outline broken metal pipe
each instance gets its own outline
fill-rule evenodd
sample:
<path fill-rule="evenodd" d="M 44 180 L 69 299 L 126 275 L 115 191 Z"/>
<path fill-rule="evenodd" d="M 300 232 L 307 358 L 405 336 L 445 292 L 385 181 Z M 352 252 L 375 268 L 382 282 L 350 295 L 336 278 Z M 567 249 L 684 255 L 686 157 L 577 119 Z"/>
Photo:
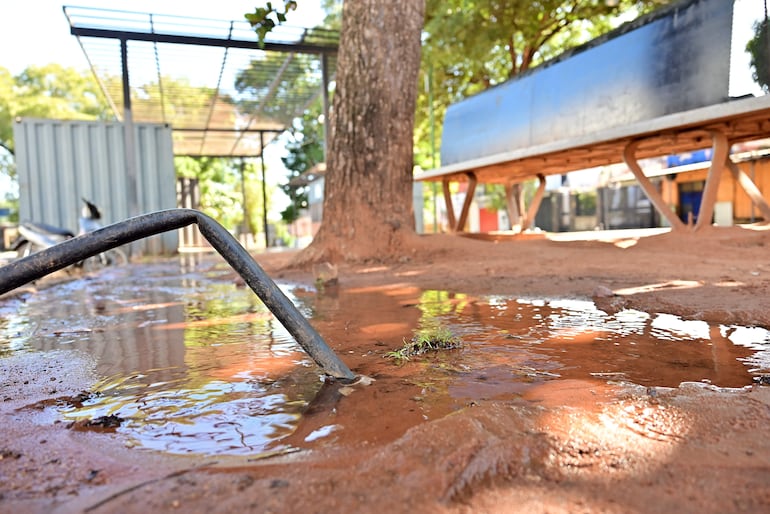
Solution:
<path fill-rule="evenodd" d="M 301 346 L 327 374 L 335 378 L 352 380 L 356 377 L 352 372 L 329 347 L 306 319 L 250 255 L 227 230 L 210 217 L 198 211 L 189 209 L 171 209 L 137 216 L 68 240 L 39 252 L 10 263 L 0 268 L 0 295 L 22 285 L 116 247 L 147 237 L 196 223 L 202 234 L 220 254 L 238 273 Z"/>

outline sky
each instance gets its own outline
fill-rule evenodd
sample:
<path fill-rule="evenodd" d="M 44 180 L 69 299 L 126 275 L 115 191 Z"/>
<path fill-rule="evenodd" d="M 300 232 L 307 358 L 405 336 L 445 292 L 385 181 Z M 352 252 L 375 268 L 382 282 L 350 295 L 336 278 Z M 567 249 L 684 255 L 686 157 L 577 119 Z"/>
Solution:
<path fill-rule="evenodd" d="M 65 3 L 60 0 L 39 0 L 19 1 L 3 0 L 4 6 L 0 8 L 0 65 L 8 69 L 15 75 L 21 72 L 29 65 L 42 65 L 54 62 L 81 70 L 88 70 L 88 64 L 75 36 L 70 35 L 69 26 L 62 9 L 63 5 L 138 12 L 224 20 L 243 20 L 244 13 L 252 11 L 256 6 L 265 4 L 265 0 L 187 0 L 183 2 L 175 0 L 74 0 Z M 324 15 L 319 0 L 301 0 L 297 11 L 291 14 L 289 21 L 290 25 L 311 26 L 323 20 Z"/>
<path fill-rule="evenodd" d="M 62 10 L 62 5 L 67 5 L 160 14 L 166 14 L 224 20 L 243 20 L 243 14 L 252 10 L 255 6 L 265 4 L 264 0 L 189 0 L 182 2 L 175 0 L 74 0 L 64 3 L 60 0 L 41 0 L 19 1 L 3 0 L 5 6 L 0 8 L 0 65 L 10 70 L 13 75 L 18 74 L 30 65 L 42 65 L 55 62 L 81 70 L 86 70 L 89 66 L 75 38 L 69 34 L 69 27 Z M 748 58 L 743 50 L 750 34 L 752 21 L 763 14 L 763 0 L 737 0 L 736 4 L 734 33 L 737 38 L 733 46 L 733 65 L 742 71 L 748 67 Z M 292 25 L 313 26 L 324 17 L 319 0 L 300 0 L 298 11 L 292 14 L 290 21 Z M 751 88 L 744 74 L 732 81 L 730 94 L 736 96 L 750 92 Z"/>
<path fill-rule="evenodd" d="M 751 78 L 749 54 L 745 50 L 746 44 L 753 36 L 753 26 L 756 21 L 761 19 L 764 14 L 763 0 L 736 0 L 733 16 L 733 40 L 731 48 L 731 71 L 729 95 L 733 97 L 743 96 L 747 94 L 762 95 L 761 89 Z"/>

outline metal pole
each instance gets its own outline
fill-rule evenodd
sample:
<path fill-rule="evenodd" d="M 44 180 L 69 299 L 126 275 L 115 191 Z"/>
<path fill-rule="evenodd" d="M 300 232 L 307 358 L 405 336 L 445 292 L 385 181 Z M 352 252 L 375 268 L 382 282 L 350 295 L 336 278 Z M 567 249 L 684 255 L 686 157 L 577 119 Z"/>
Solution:
<path fill-rule="evenodd" d="M 262 193 L 263 207 L 262 211 L 264 235 L 265 249 L 269 248 L 268 224 L 267 215 L 267 205 L 266 182 L 266 167 L 264 153 L 264 133 L 260 130 L 260 156 L 262 180 Z"/>
<path fill-rule="evenodd" d="M 242 232 L 244 236 L 244 245 L 247 246 L 248 235 L 250 232 L 250 215 L 248 206 L 245 177 L 245 161 L 241 156 L 239 165 L 242 193 L 242 199 L 243 207 L 242 205 L 243 215 Z"/>
<path fill-rule="evenodd" d="M 433 101 L 432 82 L 432 63 L 430 63 L 428 73 L 427 82 L 429 109 L 430 139 L 431 143 L 431 165 L 432 169 L 436 169 L 436 152 L 435 129 L 435 117 Z M 433 231 L 434 233 L 438 232 L 437 196 L 437 189 L 438 185 L 435 181 L 432 182 L 433 204 Z"/>
<path fill-rule="evenodd" d="M 321 56 L 322 86 L 323 114 L 324 118 L 324 162 L 328 161 L 327 160 L 329 144 L 329 131 L 328 127 L 330 126 L 329 113 L 329 94 L 328 57 L 324 52 Z"/>
<path fill-rule="evenodd" d="M 120 39 L 121 56 L 123 100 L 124 107 L 123 120 L 124 134 L 125 168 L 127 184 L 126 194 L 127 192 L 128 212 L 129 216 L 139 215 L 138 196 L 135 131 L 132 112 L 129 71 L 128 65 L 127 44 L 127 39 Z"/>

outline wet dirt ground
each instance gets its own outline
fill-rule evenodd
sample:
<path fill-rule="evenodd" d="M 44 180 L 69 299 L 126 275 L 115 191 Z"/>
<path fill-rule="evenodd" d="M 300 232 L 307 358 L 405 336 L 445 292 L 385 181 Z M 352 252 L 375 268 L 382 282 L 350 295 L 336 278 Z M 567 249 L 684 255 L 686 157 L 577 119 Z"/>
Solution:
<path fill-rule="evenodd" d="M 717 229 L 697 235 L 590 234 L 592 240 L 554 241 L 537 236 L 483 241 L 452 236 L 427 236 L 415 241 L 398 264 L 338 265 L 339 285 L 316 289 L 313 270 L 291 268 L 291 251 L 256 256 L 353 372 L 375 379 L 371 384 L 349 386 L 326 379 L 230 269 L 213 256 L 141 264 L 32 287 L 0 300 L 0 353 L 0 512 L 243 512 L 356 512 L 762 512 L 770 509 L 770 389 L 767 385 L 770 317 L 768 230 Z M 463 340 L 463 348 L 396 361 L 385 357 L 424 325 L 440 322 Z"/>

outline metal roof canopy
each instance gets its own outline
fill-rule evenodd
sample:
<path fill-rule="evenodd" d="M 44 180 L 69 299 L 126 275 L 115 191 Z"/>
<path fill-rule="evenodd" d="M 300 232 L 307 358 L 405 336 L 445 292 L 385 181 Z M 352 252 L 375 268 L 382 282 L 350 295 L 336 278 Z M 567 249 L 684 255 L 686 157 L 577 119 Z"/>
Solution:
<path fill-rule="evenodd" d="M 320 28 L 302 28 L 280 25 L 270 32 L 261 45 L 248 21 L 228 21 L 70 6 L 62 6 L 72 35 L 76 36 L 89 64 L 117 119 L 124 123 L 126 190 L 130 215 L 139 215 L 137 158 L 134 122 L 164 123 L 172 126 L 174 155 L 225 157 L 259 157 L 261 161 L 263 207 L 262 213 L 265 245 L 269 246 L 265 182 L 264 146 L 291 125 L 318 96 L 322 94 L 324 115 L 328 119 L 328 96 L 329 70 L 336 66 L 338 32 Z M 186 76 L 205 67 L 207 61 L 213 63 L 211 77 L 217 76 L 215 87 L 208 87 L 209 97 L 200 102 L 201 85 L 180 86 L 176 78 L 174 88 L 164 87 L 163 80 L 172 77 L 164 69 L 179 67 L 179 76 Z M 235 78 L 247 70 L 258 84 L 239 92 L 235 87 Z M 142 85 L 136 88 L 131 85 L 131 71 L 140 76 Z M 120 62 L 120 85 L 116 80 L 115 65 Z M 298 59 L 305 61 L 292 69 L 292 62 Z M 156 88 L 158 93 L 154 97 L 147 88 Z M 243 159 L 241 159 L 241 177 L 243 181 Z"/>
<path fill-rule="evenodd" d="M 263 146 L 283 131 L 321 94 L 324 100 L 324 111 L 328 110 L 329 71 L 336 63 L 338 32 L 326 29 L 279 26 L 269 33 L 262 47 L 248 21 L 229 21 L 71 6 L 62 6 L 72 34 L 76 37 L 117 119 L 125 123 L 142 122 L 171 124 L 174 134 L 174 155 L 229 157 L 252 157 L 261 155 Z M 170 69 L 182 76 L 200 75 L 211 64 L 210 82 L 181 87 L 176 83 L 164 88 L 164 79 L 173 78 Z M 253 69 L 261 87 L 240 93 L 235 88 L 235 77 L 259 62 Z M 301 76 L 291 61 L 302 58 L 311 70 L 307 76 Z M 209 98 L 189 100 L 188 96 L 199 95 L 203 87 Z M 148 94 L 147 85 L 157 89 L 153 95 Z M 116 81 L 118 62 L 121 82 Z"/>

